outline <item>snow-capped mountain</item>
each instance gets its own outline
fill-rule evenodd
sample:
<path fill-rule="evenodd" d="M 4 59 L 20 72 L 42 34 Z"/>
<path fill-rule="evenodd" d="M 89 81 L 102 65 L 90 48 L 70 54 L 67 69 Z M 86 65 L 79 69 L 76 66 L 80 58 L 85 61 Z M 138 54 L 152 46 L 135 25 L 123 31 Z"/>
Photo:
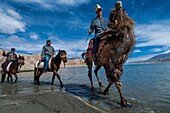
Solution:
<path fill-rule="evenodd" d="M 167 51 L 161 54 L 154 56 L 153 57 L 149 59 L 144 61 L 145 62 L 163 62 L 170 61 L 170 50 L 168 51 Z"/>

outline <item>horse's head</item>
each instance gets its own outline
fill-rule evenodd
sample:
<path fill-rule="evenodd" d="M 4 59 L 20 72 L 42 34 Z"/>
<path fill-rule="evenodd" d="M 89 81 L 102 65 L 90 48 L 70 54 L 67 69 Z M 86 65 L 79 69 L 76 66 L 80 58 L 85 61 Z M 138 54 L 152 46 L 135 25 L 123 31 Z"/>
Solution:
<path fill-rule="evenodd" d="M 18 61 L 20 68 L 25 64 L 25 61 L 24 56 L 21 56 L 19 55 Z"/>
<path fill-rule="evenodd" d="M 67 54 L 65 50 L 59 50 L 59 53 L 58 54 L 61 60 L 63 60 L 64 64 L 65 63 L 68 61 L 67 56 Z"/>

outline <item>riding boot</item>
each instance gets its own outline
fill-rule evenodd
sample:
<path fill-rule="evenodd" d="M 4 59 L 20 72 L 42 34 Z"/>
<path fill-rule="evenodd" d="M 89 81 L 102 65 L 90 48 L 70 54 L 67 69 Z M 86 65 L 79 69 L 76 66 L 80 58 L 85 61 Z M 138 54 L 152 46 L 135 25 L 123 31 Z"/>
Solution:
<path fill-rule="evenodd" d="M 94 65 L 97 66 L 98 64 L 96 56 L 96 53 L 93 53 L 93 55 Z"/>

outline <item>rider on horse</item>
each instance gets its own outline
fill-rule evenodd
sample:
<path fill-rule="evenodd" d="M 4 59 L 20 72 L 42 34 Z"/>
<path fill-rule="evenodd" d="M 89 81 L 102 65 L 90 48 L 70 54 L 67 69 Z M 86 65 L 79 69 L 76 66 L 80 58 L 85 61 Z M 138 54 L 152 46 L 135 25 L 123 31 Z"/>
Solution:
<path fill-rule="evenodd" d="M 51 57 L 53 57 L 54 54 L 55 56 L 55 50 L 51 45 L 51 41 L 49 40 L 47 40 L 46 45 L 43 46 L 41 56 L 42 60 L 44 60 L 44 72 L 46 72 L 48 68 L 48 63 Z"/>
<path fill-rule="evenodd" d="M 2 55 L 3 56 L 7 57 L 5 62 L 3 63 L 1 67 L 2 67 L 2 74 L 4 74 L 6 69 L 6 68 L 11 61 L 17 61 L 18 59 L 18 58 L 15 52 L 15 48 L 11 48 L 11 52 L 9 52 L 5 53 L 4 49 Z"/>
<path fill-rule="evenodd" d="M 93 54 L 94 64 L 97 65 L 98 65 L 97 63 L 96 54 L 98 50 L 98 45 L 101 34 L 105 32 L 104 31 L 108 30 L 108 21 L 104 18 L 102 16 L 102 10 L 103 10 L 99 4 L 96 4 L 95 8 L 95 12 L 97 16 L 96 18 L 92 19 L 91 23 L 90 28 L 88 31 L 89 35 L 90 34 L 95 30 L 95 34 L 93 44 Z"/>

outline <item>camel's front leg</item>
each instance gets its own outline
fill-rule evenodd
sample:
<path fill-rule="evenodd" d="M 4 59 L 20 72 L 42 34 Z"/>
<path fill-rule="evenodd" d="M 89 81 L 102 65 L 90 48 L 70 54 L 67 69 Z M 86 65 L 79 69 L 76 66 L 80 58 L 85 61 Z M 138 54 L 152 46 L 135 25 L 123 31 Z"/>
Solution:
<path fill-rule="evenodd" d="M 98 70 L 102 67 L 98 65 L 94 71 L 95 74 L 99 85 L 101 87 L 103 87 L 102 83 L 99 78 L 98 75 Z"/>
<path fill-rule="evenodd" d="M 129 103 L 127 103 L 127 101 L 123 95 L 122 92 L 122 85 L 120 81 L 116 81 L 118 82 L 115 82 L 116 88 L 118 89 L 120 96 L 121 102 L 121 106 L 124 107 L 131 107 L 133 105 Z"/>

